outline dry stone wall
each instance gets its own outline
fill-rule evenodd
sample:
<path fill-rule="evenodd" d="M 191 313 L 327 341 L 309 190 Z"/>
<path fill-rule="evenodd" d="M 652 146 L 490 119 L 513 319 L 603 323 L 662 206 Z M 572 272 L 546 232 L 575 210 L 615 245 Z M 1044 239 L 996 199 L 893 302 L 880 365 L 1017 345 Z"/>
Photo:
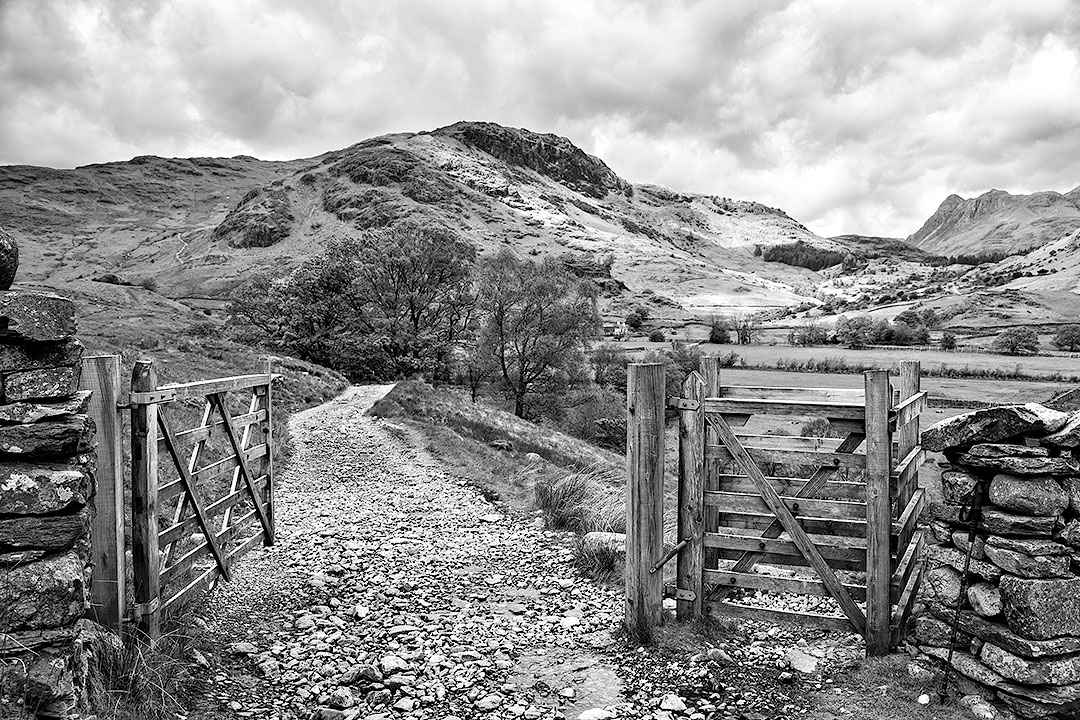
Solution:
<path fill-rule="evenodd" d="M 86 667 L 77 625 L 89 609 L 90 565 L 90 526 L 95 472 L 93 423 L 87 415 L 90 393 L 78 391 L 83 347 L 76 338 L 75 307 L 71 301 L 54 295 L 20 290 L 0 290 L 0 687 L 21 700 L 40 717 L 66 717 L 83 705 Z"/>
<path fill-rule="evenodd" d="M 936 543 L 930 547 L 928 569 L 923 585 L 924 612 L 916 619 L 916 641 L 926 654 L 947 659 L 953 622 L 959 612 L 959 636 L 954 646 L 953 667 L 959 674 L 977 683 L 1023 718 L 1080 717 L 1080 417 L 1031 403 L 975 411 L 940 422 L 922 434 L 922 447 L 946 454 L 942 475 L 942 502 L 933 506 L 931 530 Z M 977 494 L 984 505 L 973 543 L 966 507 L 973 505 Z"/>

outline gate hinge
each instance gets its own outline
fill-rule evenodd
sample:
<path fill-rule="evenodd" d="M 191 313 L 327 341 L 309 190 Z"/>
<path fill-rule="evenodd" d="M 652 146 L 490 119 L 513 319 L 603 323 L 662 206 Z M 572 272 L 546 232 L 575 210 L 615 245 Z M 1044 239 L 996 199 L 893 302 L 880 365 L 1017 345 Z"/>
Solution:
<path fill-rule="evenodd" d="M 137 621 L 141 617 L 157 612 L 160 606 L 160 598 L 154 598 L 151 602 L 145 603 L 135 603 L 132 607 L 133 618 Z"/>
<path fill-rule="evenodd" d="M 693 590 L 679 588 L 672 585 L 668 585 L 664 587 L 664 595 L 678 600 L 689 601 L 693 601 L 697 599 L 697 595 Z"/>
<path fill-rule="evenodd" d="M 129 405 L 144 405 L 171 402 L 175 400 L 177 395 L 175 390 L 170 390 L 166 389 L 147 392 L 130 392 L 128 396 Z"/>
<path fill-rule="evenodd" d="M 680 410 L 684 410 L 695 411 L 700 409 L 701 405 L 700 401 L 691 399 L 674 396 L 668 398 L 667 403 L 668 407 Z"/>

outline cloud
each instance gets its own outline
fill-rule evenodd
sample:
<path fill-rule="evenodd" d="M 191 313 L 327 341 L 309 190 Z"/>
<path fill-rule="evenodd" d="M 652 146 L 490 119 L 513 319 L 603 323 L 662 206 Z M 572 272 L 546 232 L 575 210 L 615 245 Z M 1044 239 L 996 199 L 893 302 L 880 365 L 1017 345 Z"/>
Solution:
<path fill-rule="evenodd" d="M 273 160 L 309 156 L 381 133 L 431 129 L 463 119 L 487 120 L 565 135 L 630 179 L 777 205 L 824 236 L 844 232 L 902 236 L 912 233 L 949 193 L 972 195 L 996 186 L 1018 193 L 1080 185 L 1080 131 L 1080 15 L 1070 0 L 910 2 L 776 0 L 746 3 L 641 0 L 370 0 L 364 3 L 276 0 L 162 0 L 141 2 L 0 0 L 0 162 L 70 166 L 150 154 L 173 156 L 250 154 Z"/>

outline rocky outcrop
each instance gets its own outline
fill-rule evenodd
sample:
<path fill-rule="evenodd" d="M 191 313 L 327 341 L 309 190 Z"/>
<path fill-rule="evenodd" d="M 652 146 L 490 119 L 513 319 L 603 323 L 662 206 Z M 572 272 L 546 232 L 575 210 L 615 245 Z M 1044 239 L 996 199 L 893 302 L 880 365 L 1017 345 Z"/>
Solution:
<path fill-rule="evenodd" d="M 19 265 L 19 249 L 15 238 L 0 226 L 0 292 L 10 289 Z"/>
<path fill-rule="evenodd" d="M 282 186 L 272 186 L 264 188 L 257 188 L 247 193 L 236 206 L 214 230 L 213 238 L 225 240 L 231 247 L 244 248 L 261 248 L 275 245 L 289 236 L 295 218 L 292 212 L 287 190 Z"/>
<path fill-rule="evenodd" d="M 598 199 L 606 196 L 609 191 L 631 196 L 632 186 L 613 172 L 603 161 L 586 153 L 566 138 L 551 134 L 542 134 L 523 129 L 510 128 L 487 122 L 460 122 L 453 125 L 435 130 L 431 134 L 455 138 L 467 145 L 508 163 L 535 170 L 578 192 Z"/>
<path fill-rule="evenodd" d="M 916 619 L 916 641 L 925 654 L 945 659 L 942 627 L 958 617 L 960 631 L 972 642 L 959 644 L 953 656 L 953 668 L 970 680 L 980 684 L 1023 718 L 1072 717 L 1080 705 L 1080 509 L 1074 501 L 1080 486 L 1079 446 L 1071 439 L 1080 425 L 1080 413 L 1068 415 L 1033 404 L 989 408 L 961 415 L 928 428 L 922 442 L 945 454 L 942 477 L 943 501 L 934 513 L 942 527 L 933 533 L 940 544 L 928 548 L 928 569 L 921 596 L 933 618 Z M 977 498 L 984 503 L 974 541 L 962 511 Z"/>

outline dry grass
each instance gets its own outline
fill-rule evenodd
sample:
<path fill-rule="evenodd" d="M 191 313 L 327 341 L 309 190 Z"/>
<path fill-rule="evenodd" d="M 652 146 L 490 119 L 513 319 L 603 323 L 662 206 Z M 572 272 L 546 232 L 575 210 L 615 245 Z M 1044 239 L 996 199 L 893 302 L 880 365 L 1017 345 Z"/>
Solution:
<path fill-rule="evenodd" d="M 536 506 L 545 512 L 549 526 L 556 529 L 570 530 L 580 534 L 591 532 L 625 532 L 625 501 L 622 492 L 617 489 L 619 471 L 609 466 L 594 466 L 583 471 L 569 472 L 541 478 L 535 484 Z"/>
<path fill-rule="evenodd" d="M 146 645 L 129 638 L 122 642 L 97 642 L 91 672 L 93 709 L 100 720 L 163 720 L 174 717 L 182 708 L 177 698 L 188 676 L 185 659 L 192 648 L 191 639 L 181 631 L 175 630 Z"/>

